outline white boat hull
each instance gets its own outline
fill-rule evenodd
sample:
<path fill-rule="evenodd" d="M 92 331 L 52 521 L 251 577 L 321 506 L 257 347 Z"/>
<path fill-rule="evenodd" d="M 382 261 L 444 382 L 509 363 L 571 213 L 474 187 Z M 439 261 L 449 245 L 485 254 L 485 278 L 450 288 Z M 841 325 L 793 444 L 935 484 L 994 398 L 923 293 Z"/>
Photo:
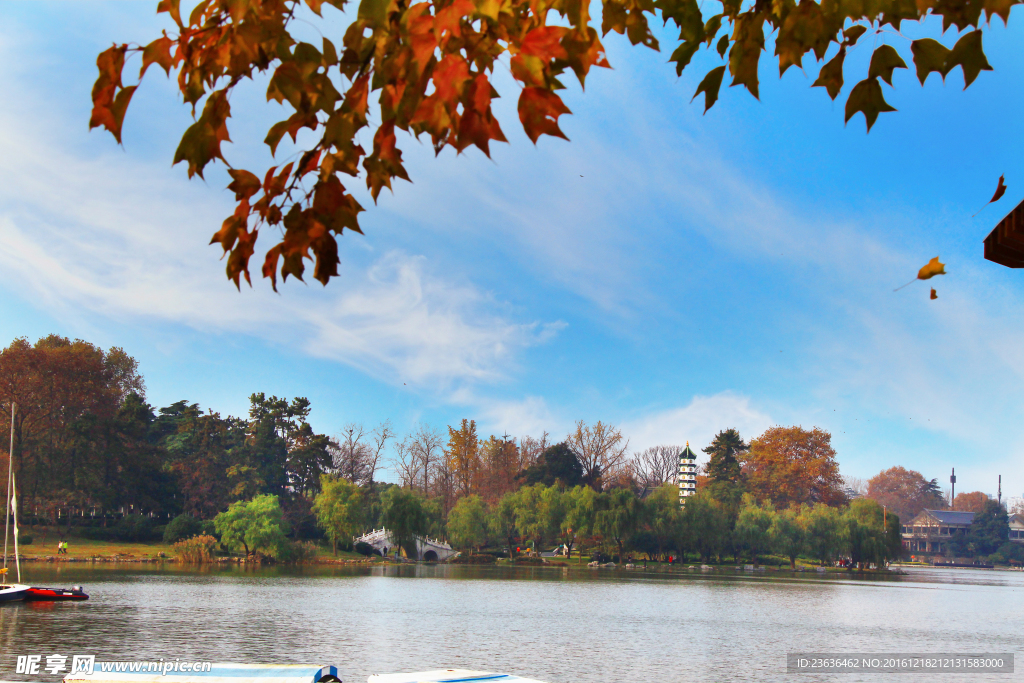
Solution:
<path fill-rule="evenodd" d="M 29 587 L 28 585 L 16 584 L 9 584 L 0 587 L 0 602 L 10 602 L 23 600 Z"/>

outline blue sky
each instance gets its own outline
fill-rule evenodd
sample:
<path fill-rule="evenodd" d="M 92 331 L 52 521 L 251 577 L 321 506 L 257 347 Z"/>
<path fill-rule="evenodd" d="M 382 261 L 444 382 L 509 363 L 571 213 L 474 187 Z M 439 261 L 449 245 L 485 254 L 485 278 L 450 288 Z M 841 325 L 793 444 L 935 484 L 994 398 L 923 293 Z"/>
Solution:
<path fill-rule="evenodd" d="M 516 120 L 517 86 L 499 69 L 497 113 L 511 144 L 435 158 L 429 143 L 399 138 L 413 184 L 401 182 L 375 206 L 358 181 L 349 185 L 365 208 L 364 233 L 341 239 L 341 277 L 326 288 L 289 281 L 276 295 L 265 280 L 236 293 L 209 238 L 233 207 L 222 166 L 191 182 L 169 161 L 191 115 L 162 74 L 152 72 L 136 94 L 125 123 L 123 149 L 105 132 L 87 130 L 96 54 L 113 42 L 147 42 L 170 24 L 151 2 L 0 2 L 0 343 L 57 333 L 125 349 L 140 361 L 151 402 L 159 407 L 183 398 L 224 413 L 243 414 L 252 391 L 311 398 L 315 428 L 333 434 L 350 421 L 372 425 L 388 417 L 402 433 L 422 422 L 441 428 L 466 417 L 489 433 L 564 435 L 576 419 L 620 425 L 634 448 L 687 441 L 702 448 L 718 430 L 735 426 L 749 439 L 775 423 L 829 429 L 844 474 L 864 478 L 899 464 L 945 481 L 956 466 L 959 490 L 995 491 L 996 476 L 1003 474 L 1004 495 L 1024 493 L 1022 287 L 1019 273 L 983 260 L 981 239 L 1024 195 L 1024 100 L 1019 16 L 985 33 L 985 48 L 993 67 L 964 92 L 961 72 L 920 85 L 911 70 L 898 70 L 885 95 L 900 112 L 882 115 L 869 135 L 860 115 L 844 127 L 842 102 L 870 59 L 870 42 L 847 57 L 847 88 L 836 104 L 814 82 L 816 64 L 778 78 L 769 58 L 762 60 L 760 102 L 740 88 L 727 88 L 709 113 L 689 98 L 718 55 L 701 55 L 680 79 L 664 53 L 634 47 L 614 33 L 603 40 L 614 69 L 592 71 L 585 94 L 574 82 L 564 97 L 573 114 L 560 122 L 571 142 L 547 138 L 532 146 Z M 272 164 L 261 139 L 280 113 L 260 81 L 236 92 L 229 160 L 254 170 Z M 938 254 L 950 273 L 933 281 L 940 297 L 930 302 L 926 282 L 892 292 Z M 990 196 L 1001 173 L 1010 188 L 1002 202 L 970 218 Z M 329 9 L 319 31 L 340 37 L 345 18 Z M 907 52 L 907 40 L 890 32 L 874 37 Z M 910 38 L 938 29 L 903 26 Z"/>

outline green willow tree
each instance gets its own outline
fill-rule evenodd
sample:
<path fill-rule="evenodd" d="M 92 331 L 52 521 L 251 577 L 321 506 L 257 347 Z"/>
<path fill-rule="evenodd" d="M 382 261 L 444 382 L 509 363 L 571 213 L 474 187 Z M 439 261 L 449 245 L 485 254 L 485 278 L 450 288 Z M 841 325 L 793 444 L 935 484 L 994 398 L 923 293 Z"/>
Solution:
<path fill-rule="evenodd" d="M 484 503 L 480 496 L 473 494 L 459 500 L 450 512 L 447 523 L 447 532 L 456 547 L 472 549 L 478 551 L 487 542 L 487 511 Z"/>
<path fill-rule="evenodd" d="M 362 489 L 351 481 L 321 474 L 320 492 L 316 497 L 312 507 L 313 512 L 316 516 L 318 525 L 332 542 L 333 554 L 337 555 L 338 540 L 346 541 L 360 531 L 364 516 L 364 495 Z"/>
<path fill-rule="evenodd" d="M 286 542 L 286 524 L 276 495 L 263 494 L 248 501 L 237 501 L 229 506 L 227 511 L 218 514 L 214 521 L 215 528 L 222 543 L 232 548 L 242 547 L 247 557 L 255 553 L 262 553 L 276 558 Z"/>
<path fill-rule="evenodd" d="M 390 532 L 393 540 L 405 553 L 409 559 L 418 559 L 415 537 L 427 533 L 429 523 L 425 500 L 413 491 L 404 489 L 398 486 L 391 486 L 381 497 L 382 522 Z"/>
<path fill-rule="evenodd" d="M 757 566 L 759 555 L 768 553 L 772 545 L 771 528 L 777 515 L 769 500 L 761 505 L 749 494 L 744 494 L 742 504 L 734 531 L 737 547 L 747 552 L 753 564 Z"/>
<path fill-rule="evenodd" d="M 882 81 L 891 86 L 893 73 L 911 61 L 922 84 L 934 72 L 943 78 L 960 66 L 967 87 L 990 66 L 982 48 L 983 25 L 997 15 L 1006 23 L 1017 0 L 879 0 L 840 2 L 833 0 L 724 0 L 703 5 L 696 0 L 603 0 L 600 27 L 588 0 L 361 0 L 344 34 L 325 35 L 319 46 L 296 40 L 289 29 L 305 6 L 319 17 L 327 7 L 346 11 L 346 0 L 200 0 L 187 17 L 181 14 L 178 0 L 160 0 L 156 11 L 168 14 L 174 26 L 147 45 L 116 44 L 99 55 L 90 127 L 104 126 L 120 143 L 123 118 L 138 84 L 124 83 L 124 69 L 130 54 L 141 54 L 139 83 L 153 64 L 175 76 L 183 98 L 199 115 L 184 133 L 173 162 L 186 162 L 190 178 L 218 158 L 228 166 L 237 207 L 211 239 L 227 253 L 227 275 L 238 286 L 243 275 L 251 285 L 249 266 L 260 231 L 269 225 L 281 236 L 263 258 L 262 273 L 276 288 L 277 276 L 302 278 L 309 259 L 315 279 L 326 285 L 339 266 L 337 239 L 345 229 L 361 233 L 357 215 L 364 210 L 340 181 L 344 174 L 364 181 L 374 199 L 397 178 L 408 180 L 395 131 L 428 136 L 437 153 L 448 145 L 460 153 L 472 145 L 489 155 L 490 141 L 507 141 L 490 103 L 499 94 L 491 82 L 496 65 L 508 66 L 520 89 L 517 108 L 521 125 L 534 144 L 542 134 L 565 138 L 557 121 L 570 112 L 558 94 L 567 69 L 583 84 L 592 67 L 609 67 L 599 35 L 624 34 L 632 44 L 661 49 L 649 22 L 671 22 L 680 35 L 669 59 L 680 76 L 699 50 L 714 51 L 723 63 L 707 71 L 693 96 L 704 94 L 705 112 L 716 102 L 725 77 L 759 97 L 759 64 L 770 36 L 780 74 L 810 57 L 823 64 L 814 83 L 835 100 L 845 87 L 845 55 L 856 46 L 874 46 L 867 74 L 859 74 L 845 101 L 845 119 L 862 112 L 869 130 L 881 112 L 895 111 L 883 98 Z M 267 98 L 285 106 L 287 117 L 271 126 L 264 141 L 274 153 L 286 134 L 299 146 L 295 161 L 255 172 L 229 166 L 220 145 L 228 140 L 232 90 L 260 74 L 270 74 Z M 906 22 L 928 22 L 940 17 L 943 31 L 955 26 L 955 40 L 905 39 L 899 29 Z M 370 153 L 361 144 L 371 138 Z"/>

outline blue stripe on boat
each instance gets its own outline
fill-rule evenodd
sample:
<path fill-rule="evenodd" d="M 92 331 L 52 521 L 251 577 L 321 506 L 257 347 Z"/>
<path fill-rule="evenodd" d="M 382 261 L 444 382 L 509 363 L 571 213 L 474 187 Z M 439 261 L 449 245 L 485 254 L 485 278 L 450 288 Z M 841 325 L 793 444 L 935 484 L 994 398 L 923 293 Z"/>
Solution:
<path fill-rule="evenodd" d="M 238 667 L 224 668 L 212 667 L 211 671 L 189 672 L 168 672 L 166 677 L 181 676 L 226 677 L 253 678 L 272 678 L 276 677 L 285 678 L 308 676 L 312 683 L 327 675 L 337 677 L 337 670 L 335 666 L 323 667 L 308 667 L 300 665 L 293 666 L 269 667 L 254 667 L 250 668 Z"/>
<path fill-rule="evenodd" d="M 130 671 L 101 671 L 101 662 L 97 662 L 94 674 L 86 678 L 121 677 L 138 677 L 157 676 L 162 680 L 172 681 L 177 677 L 261 678 L 278 678 L 315 683 L 325 676 L 338 677 L 337 667 L 332 666 L 285 665 L 275 666 L 214 666 L 208 671 L 169 671 L 165 674 L 159 671 L 134 672 Z M 188 659 L 182 661 L 192 663 Z"/>

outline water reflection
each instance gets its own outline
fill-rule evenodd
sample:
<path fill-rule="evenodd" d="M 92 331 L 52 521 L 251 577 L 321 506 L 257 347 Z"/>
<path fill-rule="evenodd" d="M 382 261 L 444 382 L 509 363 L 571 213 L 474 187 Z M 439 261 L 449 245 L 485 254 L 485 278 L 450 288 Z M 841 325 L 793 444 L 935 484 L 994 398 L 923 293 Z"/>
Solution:
<path fill-rule="evenodd" d="M 24 603 L 0 607 L 0 678 L 14 680 L 15 654 L 95 654 L 102 660 L 181 658 L 219 661 L 337 663 L 348 683 L 361 683 L 369 673 L 449 667 L 500 669 L 559 683 L 575 681 L 786 681 L 785 654 L 790 651 L 901 652 L 1013 652 L 1021 650 L 1024 618 L 1021 613 L 1024 573 L 915 568 L 904 577 L 885 579 L 840 575 L 702 572 L 675 574 L 533 567 L 512 568 L 429 565 L 374 567 L 239 568 L 234 566 L 190 569 L 169 565 L 133 565 L 115 569 L 94 569 L 87 565 L 32 565 L 27 578 L 36 584 L 84 584 L 93 599 L 84 603 Z M 860 678 L 850 674 L 814 680 L 883 680 L 883 676 Z M 1008 680 L 1008 675 L 971 675 L 971 681 Z M 959 680 L 931 675 L 928 680 Z M 32 678 L 57 681 L 55 675 Z"/>

